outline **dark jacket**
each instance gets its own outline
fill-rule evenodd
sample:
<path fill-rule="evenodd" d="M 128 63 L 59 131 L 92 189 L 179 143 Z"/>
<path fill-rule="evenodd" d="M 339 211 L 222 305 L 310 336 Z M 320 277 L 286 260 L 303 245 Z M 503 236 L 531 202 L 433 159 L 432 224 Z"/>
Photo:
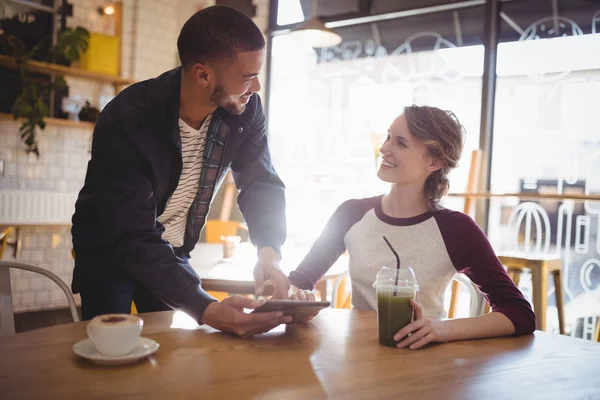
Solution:
<path fill-rule="evenodd" d="M 214 113 L 207 134 L 203 168 L 198 192 L 189 211 L 183 247 L 176 249 L 160 237 L 165 229 L 158 221 L 178 183 L 182 168 L 181 142 L 178 128 L 181 70 L 177 68 L 152 79 L 135 84 L 124 90 L 104 108 L 95 127 L 92 145 L 92 156 L 89 162 L 84 185 L 76 202 L 72 228 L 73 244 L 76 256 L 72 290 L 78 293 L 96 282 L 114 279 L 124 273 L 143 284 L 170 307 L 181 309 L 199 320 L 208 304 L 215 299 L 202 290 L 200 280 L 185 258 L 198 242 L 211 200 L 230 167 L 239 192 L 238 203 L 248 226 L 251 240 L 258 248 L 269 246 L 279 250 L 285 239 L 286 233 L 284 186 L 272 166 L 265 129 L 265 119 L 259 96 L 254 94 L 241 115 L 233 115 L 219 107 Z"/>

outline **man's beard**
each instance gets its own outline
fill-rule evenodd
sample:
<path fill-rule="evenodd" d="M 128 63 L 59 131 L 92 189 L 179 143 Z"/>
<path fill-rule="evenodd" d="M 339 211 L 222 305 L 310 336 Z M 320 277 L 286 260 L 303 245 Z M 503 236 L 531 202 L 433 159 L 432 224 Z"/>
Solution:
<path fill-rule="evenodd" d="M 224 87 L 219 84 L 217 84 L 215 88 L 210 97 L 210 99 L 213 103 L 229 112 L 230 114 L 238 115 L 242 114 L 245 110 L 246 106 L 245 104 L 238 104 L 230 100 L 229 101 L 229 97 L 225 91 Z"/>

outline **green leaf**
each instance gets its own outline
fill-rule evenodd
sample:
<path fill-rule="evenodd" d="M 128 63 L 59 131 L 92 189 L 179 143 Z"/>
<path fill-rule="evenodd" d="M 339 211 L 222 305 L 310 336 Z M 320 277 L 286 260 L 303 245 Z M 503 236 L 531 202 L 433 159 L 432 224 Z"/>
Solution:
<path fill-rule="evenodd" d="M 36 140 L 35 135 L 35 124 L 31 120 L 27 120 L 20 126 L 21 137 L 24 141 L 27 146 L 27 152 L 34 152 L 39 158 L 39 151 Z"/>
<path fill-rule="evenodd" d="M 0 34 L 0 47 L 8 49 L 8 54 L 14 57 L 18 60 L 27 57 L 26 51 L 26 47 L 24 43 L 14 35 L 6 33 L 2 33 L 4 34 Z"/>
<path fill-rule="evenodd" d="M 53 50 L 54 57 L 63 57 L 70 61 L 78 61 L 82 54 L 88 50 L 90 33 L 82 27 L 77 27 L 74 29 L 68 28 L 60 32 L 58 36 L 56 45 Z"/>
<path fill-rule="evenodd" d="M 32 49 L 27 56 L 30 58 L 36 59 L 44 61 L 52 61 L 51 57 L 52 41 L 52 36 L 48 35 L 39 41 Z"/>

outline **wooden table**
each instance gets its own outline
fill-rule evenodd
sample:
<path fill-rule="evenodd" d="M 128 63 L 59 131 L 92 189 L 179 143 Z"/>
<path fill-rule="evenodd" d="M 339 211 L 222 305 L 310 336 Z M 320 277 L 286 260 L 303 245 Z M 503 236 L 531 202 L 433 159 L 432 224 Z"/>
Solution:
<path fill-rule="evenodd" d="M 315 318 L 312 323 L 278 328 L 267 334 L 243 339 L 224 334 L 207 327 L 199 327 L 184 314 L 171 312 L 141 314 L 145 322 L 143 335 L 159 342 L 161 347 L 155 355 L 138 364 L 119 367 L 99 367 L 77 358 L 72 351 L 72 344 L 86 337 L 85 322 L 57 326 L 0 338 L 0 396 L 3 400 L 18 399 L 144 398 L 149 399 L 200 398 L 206 399 L 249 398 L 282 399 L 286 398 L 319 399 L 323 398 L 358 399 L 402 398 L 411 399 L 591 399 L 600 397 L 600 344 L 538 331 L 534 335 L 518 338 L 505 338 L 437 344 L 417 351 L 395 349 L 377 345 L 376 313 L 328 308 Z"/>
<path fill-rule="evenodd" d="M 190 264 L 202 280 L 202 287 L 206 290 L 242 294 L 255 294 L 255 283 L 253 275 L 253 269 L 258 259 L 255 247 L 248 243 L 243 243 L 238 246 L 235 257 L 231 260 L 225 262 L 222 257 L 223 253 L 221 244 L 198 243 L 191 253 Z M 348 261 L 346 257 L 341 257 L 330 269 L 316 287 L 320 294 L 322 299 L 326 299 L 326 283 L 334 281 L 345 274 L 348 269 Z M 296 268 L 307 252 L 291 248 L 283 249 L 284 256 L 280 264 L 283 271 L 287 274 Z M 267 285 L 265 292 L 266 296 L 272 294 L 273 290 L 272 285 Z"/>

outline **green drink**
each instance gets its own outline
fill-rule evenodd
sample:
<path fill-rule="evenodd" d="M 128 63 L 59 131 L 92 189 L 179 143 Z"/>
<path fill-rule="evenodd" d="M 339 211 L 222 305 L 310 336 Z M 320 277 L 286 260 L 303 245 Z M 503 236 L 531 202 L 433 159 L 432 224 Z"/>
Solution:
<path fill-rule="evenodd" d="M 412 321 L 413 308 L 410 302 L 413 298 L 413 294 L 399 294 L 395 297 L 392 292 L 377 292 L 378 307 L 378 325 L 379 343 L 386 346 L 395 347 L 397 343 L 394 339 L 394 335 L 400 330 Z"/>
<path fill-rule="evenodd" d="M 400 269 L 394 268 L 384 267 L 378 272 L 374 287 L 376 288 L 377 302 L 378 335 L 380 344 L 385 346 L 396 347 L 397 343 L 394 339 L 394 335 L 412 321 L 413 315 L 413 309 L 410 300 L 415 298 L 415 294 L 418 289 L 414 272 L 410 267 L 404 267 Z"/>

